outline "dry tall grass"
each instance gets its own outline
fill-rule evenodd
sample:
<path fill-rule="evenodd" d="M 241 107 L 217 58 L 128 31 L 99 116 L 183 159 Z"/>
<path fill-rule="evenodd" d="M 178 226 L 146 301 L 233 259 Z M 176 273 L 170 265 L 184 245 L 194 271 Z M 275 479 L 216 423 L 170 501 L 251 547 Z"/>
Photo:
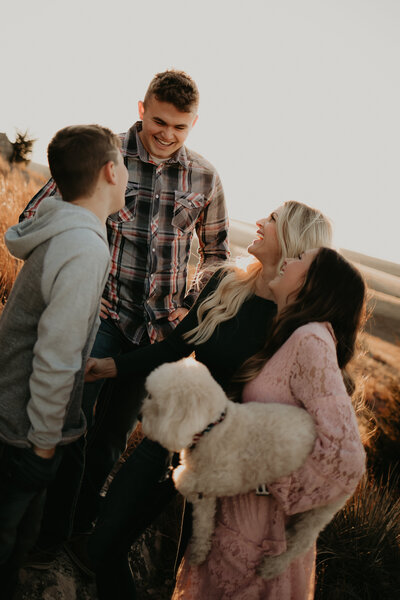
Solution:
<path fill-rule="evenodd" d="M 23 165 L 15 165 L 11 166 L 0 155 L 0 302 L 0 310 L 10 291 L 16 276 L 21 266 L 21 262 L 12 257 L 5 246 L 4 239 L 4 234 L 9 227 L 17 222 L 20 214 L 34 194 L 42 187 L 46 180 L 42 175 L 30 171 Z"/>
<path fill-rule="evenodd" d="M 338 513 L 328 527 L 321 533 L 318 544 L 316 600 L 340 600 L 350 598 L 354 600 L 393 600 L 400 597 L 400 500 L 398 496 L 399 482 L 399 474 L 395 472 L 389 479 L 364 477 L 354 495 L 343 510 Z"/>

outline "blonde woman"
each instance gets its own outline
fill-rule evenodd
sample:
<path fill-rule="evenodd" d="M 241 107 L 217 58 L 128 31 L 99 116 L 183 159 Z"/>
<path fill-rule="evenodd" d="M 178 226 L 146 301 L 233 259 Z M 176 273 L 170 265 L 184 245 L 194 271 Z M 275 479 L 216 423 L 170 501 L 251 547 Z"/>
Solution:
<path fill-rule="evenodd" d="M 271 324 L 276 312 L 276 305 L 267 284 L 275 277 L 286 258 L 298 255 L 305 250 L 331 244 L 331 224 L 319 211 L 300 203 L 289 201 L 258 223 L 257 237 L 247 249 L 253 259 L 244 270 L 233 264 L 217 269 L 203 290 L 189 314 L 164 341 L 114 358 L 90 359 L 87 370 L 87 380 L 92 381 L 107 377 L 128 377 L 133 374 L 146 375 L 162 363 L 175 361 L 194 352 L 198 360 L 204 363 L 224 389 L 228 389 L 233 376 L 248 358 L 260 351 L 268 337 Z M 99 600 L 114 598 L 116 589 L 121 599 L 135 598 L 135 588 L 128 561 L 128 552 L 133 542 L 164 508 L 175 493 L 172 480 L 163 478 L 168 451 L 146 438 L 135 450 L 114 478 L 104 502 L 96 528 L 89 541 L 89 551 L 96 573 Z"/>

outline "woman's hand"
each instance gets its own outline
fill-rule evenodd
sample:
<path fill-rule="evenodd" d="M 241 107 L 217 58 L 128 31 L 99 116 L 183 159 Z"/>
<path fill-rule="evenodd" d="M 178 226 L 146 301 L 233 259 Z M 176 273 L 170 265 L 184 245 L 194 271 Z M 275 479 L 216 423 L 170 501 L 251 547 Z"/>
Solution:
<path fill-rule="evenodd" d="M 105 358 L 89 358 L 86 365 L 85 372 L 85 382 L 93 382 L 105 378 L 115 378 L 117 375 L 117 370 L 114 359 L 110 357 Z"/>
<path fill-rule="evenodd" d="M 32 447 L 34 453 L 40 457 L 46 459 L 50 459 L 54 457 L 55 453 L 55 447 L 48 449 L 44 449 L 34 445 Z"/>
<path fill-rule="evenodd" d="M 182 321 L 182 320 L 187 314 L 189 312 L 187 308 L 181 307 L 172 311 L 168 317 L 169 322 L 170 321 L 177 320 Z"/>

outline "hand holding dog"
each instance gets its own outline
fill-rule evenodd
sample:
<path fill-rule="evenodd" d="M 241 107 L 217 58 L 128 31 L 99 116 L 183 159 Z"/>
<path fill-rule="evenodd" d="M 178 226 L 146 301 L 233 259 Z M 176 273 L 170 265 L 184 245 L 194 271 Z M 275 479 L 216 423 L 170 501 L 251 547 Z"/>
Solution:
<path fill-rule="evenodd" d="M 170 451 L 180 451 L 180 466 L 174 471 L 173 478 L 177 489 L 186 497 L 198 494 L 215 497 L 230 496 L 255 490 L 260 484 L 267 484 L 288 475 L 302 465 L 311 451 L 315 440 L 315 428 L 313 419 L 305 410 L 291 405 L 254 403 L 240 404 L 231 402 L 204 365 L 191 359 L 184 359 L 175 363 L 165 364 L 153 371 L 146 381 L 146 387 L 151 397 L 145 399 L 142 409 L 142 425 L 144 433 L 151 439 L 158 442 Z M 225 410 L 227 416 L 199 439 L 196 446 L 190 449 L 194 436 L 218 420 Z"/>
<path fill-rule="evenodd" d="M 180 464 L 172 475 L 176 487 L 193 505 L 193 530 L 190 560 L 191 564 L 201 564 L 206 558 L 211 546 L 217 497 L 237 495 L 254 490 L 261 484 L 267 484 L 288 475 L 302 465 L 313 448 L 315 437 L 315 423 L 306 411 L 291 405 L 252 403 L 242 405 L 231 402 L 204 365 L 191 359 L 184 359 L 175 363 L 164 364 L 153 371 L 146 381 L 146 387 L 149 394 L 142 407 L 142 427 L 145 434 L 171 451 L 180 451 Z M 280 569 L 280 564 L 268 565 L 271 570 Z"/>

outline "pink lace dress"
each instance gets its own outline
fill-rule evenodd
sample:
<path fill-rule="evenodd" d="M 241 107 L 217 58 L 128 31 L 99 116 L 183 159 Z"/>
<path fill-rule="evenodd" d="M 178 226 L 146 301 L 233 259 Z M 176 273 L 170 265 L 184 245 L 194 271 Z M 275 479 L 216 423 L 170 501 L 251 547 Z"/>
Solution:
<path fill-rule="evenodd" d="M 365 454 L 360 439 L 355 415 L 337 364 L 335 342 L 330 324 L 309 323 L 296 331 L 266 364 L 257 377 L 244 388 L 243 402 L 277 402 L 304 407 L 314 417 L 317 428 L 317 439 L 312 452 L 302 467 L 290 476 L 279 480 L 269 486 L 270 496 L 257 496 L 253 493 L 219 499 L 212 548 L 205 562 L 199 566 L 191 566 L 186 559 L 187 552 L 179 569 L 173 600 L 307 600 L 314 596 L 315 547 L 293 562 L 285 573 L 267 582 L 256 575 L 256 568 L 265 554 L 275 555 L 286 551 L 285 526 L 290 520 L 291 515 L 325 504 L 347 493 L 353 492 L 365 469 Z"/>

